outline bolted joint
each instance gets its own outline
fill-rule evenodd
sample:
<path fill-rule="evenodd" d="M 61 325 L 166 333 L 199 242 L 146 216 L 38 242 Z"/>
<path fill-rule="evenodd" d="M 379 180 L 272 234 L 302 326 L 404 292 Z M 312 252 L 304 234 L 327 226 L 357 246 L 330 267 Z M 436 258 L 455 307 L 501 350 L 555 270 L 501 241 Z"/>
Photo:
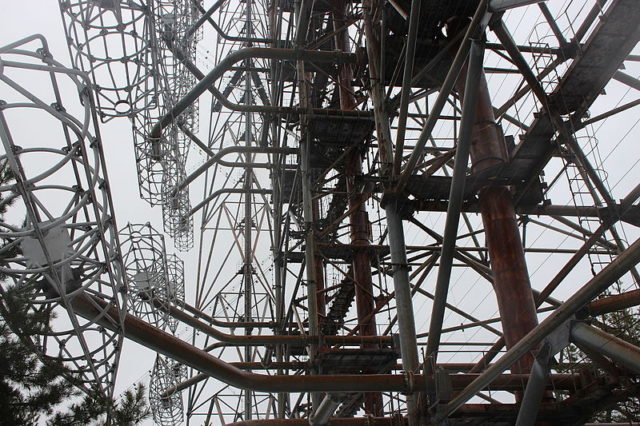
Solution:
<path fill-rule="evenodd" d="M 407 391 L 402 393 L 406 395 L 411 394 L 416 390 L 415 379 L 415 374 L 411 371 L 406 370 L 402 373 L 403 377 L 403 381 Z"/>
<path fill-rule="evenodd" d="M 390 275 L 392 276 L 397 272 L 405 271 L 409 271 L 412 269 L 411 268 L 408 264 L 404 263 L 389 263 L 390 267 Z"/>

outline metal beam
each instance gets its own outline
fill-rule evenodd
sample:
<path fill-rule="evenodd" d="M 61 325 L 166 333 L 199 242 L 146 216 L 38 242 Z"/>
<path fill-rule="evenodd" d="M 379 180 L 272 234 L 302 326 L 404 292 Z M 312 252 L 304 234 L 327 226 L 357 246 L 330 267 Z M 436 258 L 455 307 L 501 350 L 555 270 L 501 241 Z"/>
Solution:
<path fill-rule="evenodd" d="M 606 356 L 610 358 L 615 362 L 621 365 L 637 374 L 640 374 L 640 348 L 594 327 L 588 325 L 582 322 L 576 322 L 572 325 L 570 335 L 571 341 L 579 346 L 583 346 L 595 352 Z"/>
<path fill-rule="evenodd" d="M 278 392 L 358 392 L 386 391 L 411 393 L 425 390 L 424 377 L 418 375 L 414 376 L 386 374 L 376 375 L 317 375 L 295 376 L 275 376 L 250 373 L 239 369 L 178 338 L 151 325 L 140 319 L 121 311 L 98 298 L 82 292 L 71 300 L 71 306 L 78 315 L 85 317 L 108 329 L 123 333 L 125 337 L 157 352 L 204 373 L 233 387 L 271 393 Z M 123 318 L 124 330 L 118 327 L 119 318 Z M 257 336 L 239 336 L 237 337 L 249 338 Z"/>
<path fill-rule="evenodd" d="M 440 261 L 430 322 L 427 350 L 427 356 L 433 357 L 433 363 L 437 358 L 437 353 L 441 335 L 447 297 L 457 237 L 457 233 L 463 197 L 476 112 L 478 97 L 477 87 L 481 77 L 484 54 L 484 49 L 480 42 L 474 40 L 471 45 L 467 70 L 466 84 L 462 115 L 460 126 L 460 137 L 457 146 L 443 238 L 442 248 L 440 254 Z"/>
<path fill-rule="evenodd" d="M 212 86 L 215 81 L 219 78 L 236 63 L 244 59 L 255 58 L 279 60 L 306 60 L 323 63 L 356 63 L 356 55 L 348 53 L 323 51 L 315 51 L 296 49 L 264 48 L 253 48 L 249 47 L 233 52 L 219 62 L 214 69 L 206 75 L 181 99 L 154 125 L 149 134 L 148 139 L 152 141 L 159 139 L 162 135 L 162 130 L 165 128 L 207 90 Z"/>
<path fill-rule="evenodd" d="M 508 351 L 447 405 L 442 414 L 445 417 L 453 413 L 467 401 L 489 384 L 505 370 L 536 346 L 549 334 L 617 280 L 621 277 L 640 261 L 640 239 L 638 239 L 599 273 L 595 276 L 555 311 L 551 314 Z"/>
<path fill-rule="evenodd" d="M 418 26 L 420 14 L 420 6 L 421 0 L 411 0 L 411 10 L 409 18 L 409 28 L 407 38 L 405 45 L 405 59 L 401 92 L 396 142 L 395 147 L 395 154 L 393 166 L 393 176 L 399 174 L 403 155 L 404 140 L 406 129 L 407 117 L 409 101 L 409 96 L 411 89 L 411 81 L 413 73 L 416 39 L 418 31 Z"/>
<path fill-rule="evenodd" d="M 406 249 L 402 219 L 400 215 L 401 201 L 396 199 L 387 202 L 385 209 L 389 238 L 391 261 L 393 265 L 393 280 L 397 313 L 400 345 L 403 369 L 407 372 L 413 373 L 419 366 L 415 325 L 411 289 L 409 279 L 409 268 L 407 262 Z M 415 399 L 409 398 L 406 403 L 410 418 L 416 418 L 418 408 Z"/>
<path fill-rule="evenodd" d="M 516 426 L 533 426 L 536 422 L 539 406 L 543 396 L 547 379 L 549 374 L 548 366 L 544 364 L 540 359 L 536 359 L 533 364 L 529 378 L 516 422 Z"/>
<path fill-rule="evenodd" d="M 466 60 L 471 44 L 471 37 L 482 28 L 487 14 L 487 0 L 483 0 L 479 4 L 477 9 L 472 19 L 462 40 L 459 48 L 442 85 L 438 96 L 432 107 L 428 118 L 419 136 L 414 149 L 398 180 L 397 187 L 397 192 L 402 192 L 407 184 L 408 180 L 423 154 L 422 152 L 436 124 Z"/>
<path fill-rule="evenodd" d="M 503 12 L 510 9 L 529 5 L 542 2 L 547 0 L 491 0 L 489 3 L 489 10 L 492 12 Z"/>

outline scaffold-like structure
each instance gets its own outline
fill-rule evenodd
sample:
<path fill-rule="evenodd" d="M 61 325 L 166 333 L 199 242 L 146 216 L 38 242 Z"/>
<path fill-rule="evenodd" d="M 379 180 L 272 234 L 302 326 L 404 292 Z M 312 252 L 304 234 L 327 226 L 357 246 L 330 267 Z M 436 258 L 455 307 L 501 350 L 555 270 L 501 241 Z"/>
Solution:
<path fill-rule="evenodd" d="M 574 425 L 595 421 L 632 422 L 640 418 L 640 273 L 640 200 L 638 138 L 640 7 L 636 0 L 314 0 L 59 0 L 72 69 L 55 62 L 38 36 L 0 49 L 0 135 L 5 149 L 0 166 L 12 170 L 15 182 L 0 188 L 0 208 L 17 198 L 28 220 L 22 226 L 1 222 L 3 287 L 30 297 L 32 310 L 63 310 L 71 325 L 34 342 L 45 358 L 57 356 L 83 374 L 85 387 L 112 392 L 121 340 L 126 337 L 158 353 L 151 374 L 149 398 L 156 424 L 311 425 Z M 129 224 L 117 233 L 111 200 L 120 190 L 108 184 L 98 124 L 130 120 L 140 197 L 162 211 L 163 227 Z M 59 124 L 45 142 L 13 131 L 12 117 L 35 111 Z M 17 70 L 51 78 L 52 92 L 45 99 L 11 76 Z M 172 239 L 180 258 L 167 252 L 165 237 Z M 49 200 L 43 196 L 52 190 L 63 194 Z"/>

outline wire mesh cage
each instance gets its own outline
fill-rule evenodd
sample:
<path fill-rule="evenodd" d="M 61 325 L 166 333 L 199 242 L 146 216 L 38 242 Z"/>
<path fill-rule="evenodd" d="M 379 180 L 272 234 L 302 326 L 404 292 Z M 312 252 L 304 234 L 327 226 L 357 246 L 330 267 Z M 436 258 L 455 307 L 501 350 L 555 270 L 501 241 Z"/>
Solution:
<path fill-rule="evenodd" d="M 154 35 L 151 12 L 147 2 L 131 1 L 126 2 L 114 1 L 60 0 L 59 4 L 73 66 L 90 74 L 96 96 L 98 109 L 102 121 L 107 121 L 115 117 L 128 117 L 146 109 L 153 108 L 153 103 L 148 102 L 147 95 L 154 93 L 156 88 L 157 67 L 151 49 Z"/>
<path fill-rule="evenodd" d="M 176 425 L 182 423 L 183 417 L 183 402 L 181 393 L 178 391 L 166 391 L 186 379 L 186 368 L 182 365 L 158 354 L 152 371 L 149 389 L 149 399 L 154 422 L 159 425 Z"/>
<path fill-rule="evenodd" d="M 0 84 L 4 99 L 0 108 L 0 131 L 4 152 L 0 157 L 3 179 L 0 185 L 0 202 L 5 210 L 11 206 L 0 225 L 2 263 L 0 273 L 7 279 L 2 283 L 3 309 L 19 309 L 18 315 L 41 318 L 40 330 L 29 336 L 44 361 L 62 362 L 77 384 L 87 392 L 98 392 L 108 397 L 112 395 L 122 340 L 121 334 L 96 324 L 112 308 L 122 309 L 125 304 L 126 282 L 121 261 L 111 197 L 90 83 L 83 73 L 66 68 L 51 57 L 45 40 L 39 36 L 33 36 L 0 49 L 3 65 L 0 74 Z M 88 319 L 77 315 L 73 309 L 76 304 L 95 297 L 104 301 Z M 108 316 L 112 330 L 122 330 L 122 316 Z M 46 139 L 37 136 L 43 129 L 48 133 Z M 25 324 L 13 323 L 18 333 Z"/>

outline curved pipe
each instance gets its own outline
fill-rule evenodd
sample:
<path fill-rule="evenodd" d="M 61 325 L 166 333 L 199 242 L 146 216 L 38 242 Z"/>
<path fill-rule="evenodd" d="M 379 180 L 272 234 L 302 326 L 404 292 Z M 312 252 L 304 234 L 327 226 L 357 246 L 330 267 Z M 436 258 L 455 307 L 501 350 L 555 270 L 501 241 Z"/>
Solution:
<path fill-rule="evenodd" d="M 165 128 L 200 96 L 212 86 L 215 81 L 219 78 L 236 63 L 245 59 L 253 58 L 257 58 L 277 60 L 298 60 L 340 64 L 341 63 L 356 63 L 356 55 L 337 51 L 319 51 L 275 48 L 245 48 L 230 54 L 226 57 L 211 71 L 206 75 L 181 99 L 176 103 L 174 107 L 157 122 L 153 127 L 148 137 L 152 141 L 161 137 L 163 128 Z"/>
<path fill-rule="evenodd" d="M 272 393 L 281 392 L 396 392 L 410 393 L 425 390 L 426 383 L 422 375 L 394 375 L 390 374 L 370 375 L 316 375 L 294 376 L 264 375 L 245 372 L 143 321 L 114 307 L 107 308 L 107 302 L 83 292 L 71 301 L 72 308 L 79 315 L 92 320 L 110 330 L 123 333 L 125 337 L 236 388 Z M 117 325 L 121 317 L 123 319 L 124 331 Z"/>
<path fill-rule="evenodd" d="M 296 114 L 310 112 L 306 109 L 301 107 L 290 107 L 266 105 L 241 105 L 231 101 L 222 93 L 211 84 L 207 89 L 219 102 L 223 106 L 233 111 L 240 112 L 249 112 L 267 114 Z M 202 72 L 179 47 L 175 46 L 169 37 L 163 37 L 163 40 L 169 49 L 185 66 L 198 80 L 202 80 L 206 77 Z M 334 116 L 336 115 L 345 116 L 363 116 L 368 117 L 372 116 L 371 111 L 347 110 L 320 108 L 313 108 L 311 112 L 314 114 Z"/>
<path fill-rule="evenodd" d="M 232 189 L 221 189 L 216 191 L 195 206 L 187 213 L 186 218 L 192 215 L 200 209 L 216 198 L 223 194 L 247 194 L 268 195 L 272 194 L 272 190 L 268 189 L 245 189 L 236 188 Z"/>
<path fill-rule="evenodd" d="M 279 344 L 300 346 L 323 343 L 329 345 L 353 345 L 357 346 L 365 344 L 370 344 L 389 345 L 393 344 L 393 338 L 390 336 L 320 336 L 298 335 L 235 335 L 224 333 L 195 318 L 174 306 L 167 306 L 161 302 L 156 300 L 153 304 L 158 308 L 164 310 L 176 319 L 222 342 L 229 343 L 236 345 L 260 346 L 265 345 L 275 345 Z"/>
<path fill-rule="evenodd" d="M 233 146 L 227 148 L 221 149 L 218 153 L 211 157 L 175 187 L 172 191 L 172 195 L 174 195 L 185 188 L 199 176 L 215 163 L 220 163 L 220 164 L 232 167 L 238 165 L 254 167 L 272 167 L 266 163 L 238 163 L 228 162 L 221 159 L 225 156 L 232 153 L 271 153 L 292 154 L 297 153 L 298 150 L 294 148 L 265 148 L 254 146 Z"/>

